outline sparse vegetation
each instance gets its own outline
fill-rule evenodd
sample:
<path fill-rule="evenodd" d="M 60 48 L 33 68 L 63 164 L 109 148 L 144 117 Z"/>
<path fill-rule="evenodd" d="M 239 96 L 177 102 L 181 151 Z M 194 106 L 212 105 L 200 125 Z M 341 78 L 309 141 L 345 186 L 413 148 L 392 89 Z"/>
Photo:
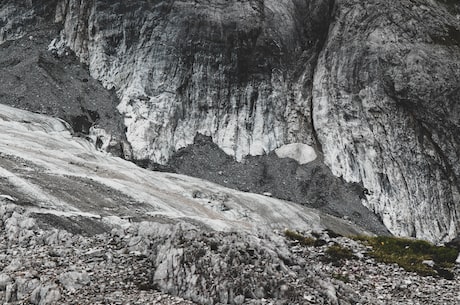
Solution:
<path fill-rule="evenodd" d="M 356 258 L 351 249 L 345 247 L 338 244 L 337 244 L 330 246 L 325 252 L 327 260 L 331 262 L 337 263 L 341 261 L 346 260 L 354 259 Z"/>
<path fill-rule="evenodd" d="M 449 279 L 453 277 L 449 269 L 453 267 L 455 261 L 458 256 L 458 250 L 451 248 L 435 246 L 426 241 L 403 238 L 381 236 L 379 237 L 363 237 L 355 238 L 372 247 L 369 255 L 378 261 L 386 263 L 395 263 L 408 271 L 415 272 L 421 275 L 441 276 Z M 425 263 L 431 261 L 435 264 Z"/>
<path fill-rule="evenodd" d="M 332 275 L 332 277 L 345 283 L 350 283 L 350 278 L 346 275 L 336 273 Z"/>
<path fill-rule="evenodd" d="M 286 237 L 291 240 L 297 241 L 303 246 L 314 246 L 316 242 L 316 240 L 315 238 L 303 236 L 303 235 L 295 231 L 289 230 L 285 230 L 285 232 L 284 232 Z"/>

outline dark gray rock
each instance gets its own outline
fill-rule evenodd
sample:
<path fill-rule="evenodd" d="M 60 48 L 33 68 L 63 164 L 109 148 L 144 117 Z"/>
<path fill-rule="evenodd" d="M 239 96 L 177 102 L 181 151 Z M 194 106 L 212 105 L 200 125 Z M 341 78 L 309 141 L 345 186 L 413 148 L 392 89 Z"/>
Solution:
<path fill-rule="evenodd" d="M 100 82 L 91 77 L 86 66 L 80 63 L 74 52 L 67 48 L 61 55 L 49 50 L 49 46 L 52 40 L 58 35 L 60 27 L 53 24 L 56 1 L 33 1 L 22 3 L 7 1 L 0 8 L 0 16 L 6 16 L 7 22 L 1 29 L 6 37 L 2 41 L 0 33 L 0 72 L 2 76 L 0 84 L 0 103 L 31 111 L 58 117 L 69 123 L 76 135 L 87 136 L 91 133 L 95 145 L 106 149 L 118 156 L 130 156 L 129 146 L 125 144 L 126 141 L 122 119 L 116 107 L 120 101 L 115 93 L 104 88 Z M 94 131 L 90 132 L 95 127 L 105 130 L 105 132 Z"/>
<path fill-rule="evenodd" d="M 343 179 L 333 176 L 330 170 L 322 163 L 321 159 L 302 165 L 292 159 L 287 158 L 279 159 L 274 152 L 263 156 L 248 156 L 242 162 L 238 162 L 224 152 L 208 137 L 198 134 L 194 140 L 194 144 L 180 150 L 172 156 L 166 168 L 159 168 L 212 181 L 228 187 L 235 188 L 243 191 L 262 194 L 269 193 L 274 197 L 299 203 L 339 217 L 344 217 L 369 230 L 381 235 L 390 234 L 379 219 L 362 204 L 368 191 L 356 183 L 347 183 Z M 154 169 L 158 169 L 158 164 L 144 164 L 144 166 L 149 166 Z"/>

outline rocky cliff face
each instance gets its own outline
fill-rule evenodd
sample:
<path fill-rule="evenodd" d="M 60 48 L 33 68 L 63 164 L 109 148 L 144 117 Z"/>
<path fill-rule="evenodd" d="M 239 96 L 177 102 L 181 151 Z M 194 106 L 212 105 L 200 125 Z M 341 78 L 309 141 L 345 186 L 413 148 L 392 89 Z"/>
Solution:
<path fill-rule="evenodd" d="M 62 41 L 73 49 L 89 67 L 93 76 L 109 87 L 116 87 L 121 97 L 120 111 L 124 114 L 128 140 L 132 143 L 135 158 L 147 159 L 164 164 L 175 150 L 192 143 L 197 132 L 210 136 L 225 152 L 240 159 L 247 154 L 258 155 L 267 153 L 288 142 L 303 142 L 310 144 L 314 143 L 310 115 L 312 78 L 318 54 L 326 37 L 332 1 L 272 1 L 138 1 L 134 3 L 99 1 L 62 1 L 57 12 L 56 21 L 63 22 Z"/>
<path fill-rule="evenodd" d="M 134 158 L 164 163 L 179 149 L 192 143 L 197 132 L 210 136 L 221 149 L 240 160 L 247 155 L 258 155 L 270 152 L 284 144 L 299 142 L 314 146 L 334 174 L 350 182 L 360 183 L 367 191 L 366 205 L 378 214 L 393 233 L 438 241 L 451 239 L 458 234 L 460 227 L 459 163 L 460 131 L 459 85 L 460 73 L 460 11 L 458 3 L 452 0 L 403 0 L 393 3 L 380 0 L 362 1 L 353 0 L 213 1 L 138 1 L 134 3 L 98 0 L 54 0 L 41 7 L 34 1 L 19 5 L 7 0 L 2 13 L 2 40 L 15 38 L 32 24 L 51 18 L 62 28 L 59 39 L 52 45 L 58 52 L 70 47 L 89 68 L 91 74 L 108 88 L 114 88 L 121 100 L 118 108 L 124 116 L 127 140 L 132 144 Z M 8 21 L 16 16 L 24 22 Z"/>
<path fill-rule="evenodd" d="M 435 240 L 449 239 L 458 234 L 460 210 L 459 182 L 460 134 L 460 39 L 459 6 L 451 1 L 400 1 L 393 3 L 382 1 L 339 1 L 334 22 L 331 26 L 327 44 L 322 52 L 314 78 L 313 116 L 316 130 L 324 152 L 325 162 L 335 174 L 349 181 L 361 182 L 369 190 L 368 203 L 371 209 L 381 215 L 385 224 L 396 234 Z"/>

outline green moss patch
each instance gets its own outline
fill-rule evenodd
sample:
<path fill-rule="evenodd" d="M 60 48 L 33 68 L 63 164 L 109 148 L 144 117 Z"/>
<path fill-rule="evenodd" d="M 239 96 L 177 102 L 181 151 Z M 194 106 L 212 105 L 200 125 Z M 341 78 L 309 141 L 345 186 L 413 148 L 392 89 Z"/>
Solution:
<path fill-rule="evenodd" d="M 455 261 L 458 256 L 458 250 L 451 248 L 435 246 L 428 242 L 421 240 L 416 240 L 403 238 L 379 236 L 381 237 L 363 237 L 355 238 L 372 247 L 372 249 L 368 254 L 376 260 L 385 263 L 396 263 L 407 271 L 414 272 L 424 276 L 441 276 L 449 279 L 453 278 L 453 274 L 449 271 L 454 265 Z M 431 261 L 435 264 L 426 263 Z"/>
<path fill-rule="evenodd" d="M 337 280 L 339 280 L 345 283 L 349 283 L 351 282 L 349 277 L 346 275 L 336 273 L 332 275 L 333 278 Z"/>

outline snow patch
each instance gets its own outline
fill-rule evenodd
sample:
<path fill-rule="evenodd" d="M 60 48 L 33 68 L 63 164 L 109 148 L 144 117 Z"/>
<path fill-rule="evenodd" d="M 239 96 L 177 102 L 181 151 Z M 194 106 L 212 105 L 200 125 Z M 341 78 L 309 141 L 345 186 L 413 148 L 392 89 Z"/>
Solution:
<path fill-rule="evenodd" d="M 305 164 L 313 161 L 318 157 L 313 147 L 306 144 L 300 143 L 294 143 L 290 144 L 284 145 L 274 151 L 279 158 L 290 158 L 296 160 L 300 164 Z"/>

